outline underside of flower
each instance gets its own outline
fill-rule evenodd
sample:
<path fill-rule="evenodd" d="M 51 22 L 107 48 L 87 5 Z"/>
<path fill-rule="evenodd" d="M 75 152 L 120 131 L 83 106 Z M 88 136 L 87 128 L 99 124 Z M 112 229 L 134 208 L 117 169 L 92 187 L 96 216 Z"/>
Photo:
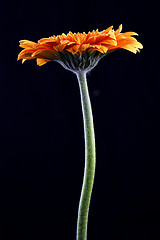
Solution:
<path fill-rule="evenodd" d="M 77 72 L 82 70 L 87 72 L 91 70 L 97 65 L 99 61 L 104 55 L 98 53 L 98 51 L 95 51 L 91 53 L 86 53 L 84 52 L 79 56 L 75 54 L 61 52 L 58 56 L 56 61 L 58 62 L 66 69 L 76 73 Z"/>
<path fill-rule="evenodd" d="M 75 72 L 81 69 L 86 70 L 91 70 L 98 62 L 103 56 L 112 51 L 122 48 L 135 53 L 139 52 L 143 47 L 141 43 L 136 40 L 133 36 L 138 34 L 134 32 L 121 33 L 122 25 L 120 25 L 118 30 L 114 31 L 112 26 L 100 32 L 98 30 L 87 33 L 75 33 L 69 32 L 66 36 L 66 34 L 39 39 L 38 43 L 26 40 L 20 40 L 20 47 L 25 48 L 18 54 L 18 60 L 22 59 L 22 63 L 27 60 L 37 59 L 37 65 L 41 66 L 50 61 L 57 61 L 66 68 L 70 70 Z"/>

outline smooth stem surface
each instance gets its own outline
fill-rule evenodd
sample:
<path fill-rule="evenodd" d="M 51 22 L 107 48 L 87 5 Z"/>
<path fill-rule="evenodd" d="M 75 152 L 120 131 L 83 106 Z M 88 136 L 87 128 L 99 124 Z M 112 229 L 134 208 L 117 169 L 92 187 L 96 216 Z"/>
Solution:
<path fill-rule="evenodd" d="M 95 142 L 94 129 L 92 112 L 87 83 L 86 77 L 86 73 L 85 71 L 81 71 L 77 73 L 77 75 L 78 80 L 80 89 L 81 101 L 83 116 L 84 127 L 85 147 L 85 165 L 83 183 L 80 200 L 79 205 L 78 217 L 77 226 L 77 240 L 86 240 L 87 238 L 87 229 L 88 215 L 91 196 L 93 186 L 95 171 Z"/>

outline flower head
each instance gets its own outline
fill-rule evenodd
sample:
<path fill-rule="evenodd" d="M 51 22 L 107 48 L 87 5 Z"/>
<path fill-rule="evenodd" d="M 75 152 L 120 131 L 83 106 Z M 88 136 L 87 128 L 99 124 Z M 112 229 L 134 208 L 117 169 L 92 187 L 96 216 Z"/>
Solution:
<path fill-rule="evenodd" d="M 75 72 L 81 69 L 89 70 L 93 68 L 103 56 L 112 51 L 122 48 L 130 51 L 134 53 L 138 52 L 143 48 L 142 44 L 137 41 L 133 36 L 138 34 L 134 32 L 121 33 L 122 25 L 120 25 L 118 30 L 114 31 L 112 26 L 100 32 L 98 30 L 86 33 L 75 33 L 69 32 L 67 35 L 63 33 L 62 35 L 52 36 L 48 38 L 43 38 L 38 41 L 38 43 L 26 40 L 20 40 L 20 47 L 25 48 L 18 54 L 18 60 L 22 58 L 22 63 L 26 60 L 37 59 L 37 64 L 40 66 L 50 61 L 57 61 L 63 65 L 66 68 Z"/>

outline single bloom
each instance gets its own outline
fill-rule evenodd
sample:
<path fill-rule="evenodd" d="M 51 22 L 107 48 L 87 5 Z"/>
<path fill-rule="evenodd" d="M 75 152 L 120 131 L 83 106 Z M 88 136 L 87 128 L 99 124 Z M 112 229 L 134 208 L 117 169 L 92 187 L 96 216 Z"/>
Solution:
<path fill-rule="evenodd" d="M 27 60 L 37 59 L 37 63 L 40 67 L 50 61 L 57 61 L 67 69 L 75 72 L 81 70 L 91 70 L 98 62 L 102 57 L 111 52 L 118 49 L 125 49 L 134 53 L 140 52 L 143 47 L 141 43 L 136 40 L 133 36 L 138 34 L 134 32 L 129 32 L 121 33 L 122 26 L 121 24 L 115 32 L 112 26 L 100 32 L 98 30 L 86 33 L 75 33 L 69 32 L 67 35 L 63 33 L 62 35 L 52 36 L 48 38 L 44 38 L 40 39 L 37 43 L 27 40 L 20 40 L 20 47 L 25 48 L 18 54 L 18 60 L 22 59 L 22 63 Z"/>

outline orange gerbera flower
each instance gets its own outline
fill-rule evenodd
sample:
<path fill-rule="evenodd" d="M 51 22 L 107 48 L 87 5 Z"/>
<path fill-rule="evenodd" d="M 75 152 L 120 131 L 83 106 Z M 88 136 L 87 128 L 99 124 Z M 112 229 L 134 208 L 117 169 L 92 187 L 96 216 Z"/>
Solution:
<path fill-rule="evenodd" d="M 64 66 L 69 69 L 75 70 L 88 67 L 89 69 L 91 65 L 95 65 L 101 57 L 110 52 L 114 50 L 122 48 L 130 51 L 136 53 L 139 49 L 143 48 L 142 44 L 140 43 L 132 36 L 138 34 L 132 32 L 121 33 L 122 24 L 117 31 L 114 31 L 112 26 L 103 31 L 99 32 L 98 30 L 90 32 L 87 35 L 85 32 L 81 33 L 75 33 L 69 32 L 66 36 L 66 34 L 39 39 L 38 43 L 26 40 L 20 40 L 20 47 L 25 48 L 18 54 L 18 60 L 22 58 L 22 63 L 23 61 L 37 58 L 37 63 L 39 66 L 43 65 L 48 62 L 54 60 L 60 62 Z M 83 63 L 81 62 L 83 58 Z"/>
<path fill-rule="evenodd" d="M 100 32 L 98 30 L 86 33 L 75 33 L 69 32 L 67 35 L 63 33 L 62 35 L 54 36 L 47 38 L 43 38 L 38 41 L 38 43 L 26 40 L 21 40 L 20 45 L 23 49 L 18 56 L 18 60 L 22 59 L 22 63 L 27 60 L 33 59 L 37 59 L 37 64 L 40 66 L 50 61 L 57 61 L 63 66 L 77 75 L 80 91 L 84 128 L 85 150 L 85 167 L 84 178 L 79 206 L 77 224 L 77 234 L 76 239 L 87 239 L 87 232 L 88 212 L 94 180 L 95 170 L 95 155 L 96 157 L 95 147 L 94 126 L 91 106 L 87 84 L 87 80 L 86 76 L 87 72 L 94 68 L 102 57 L 111 52 L 122 48 L 137 54 L 143 47 L 133 36 L 138 34 L 134 32 L 121 33 L 122 26 L 121 24 L 115 32 L 112 26 Z"/>

